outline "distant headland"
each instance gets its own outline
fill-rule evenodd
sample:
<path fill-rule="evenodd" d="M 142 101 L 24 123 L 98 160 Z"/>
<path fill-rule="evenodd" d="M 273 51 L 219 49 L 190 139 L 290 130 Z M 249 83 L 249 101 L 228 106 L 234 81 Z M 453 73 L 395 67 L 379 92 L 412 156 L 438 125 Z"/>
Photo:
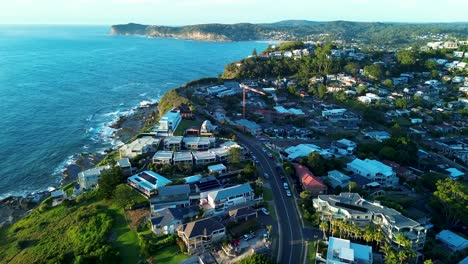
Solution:
<path fill-rule="evenodd" d="M 141 35 L 151 37 L 177 38 L 204 41 L 261 41 L 265 40 L 286 41 L 295 40 L 308 41 L 323 41 L 338 40 L 348 43 L 365 43 L 375 45 L 406 45 L 416 43 L 421 40 L 433 39 L 450 37 L 457 38 L 463 38 L 468 37 L 468 23 L 426 23 L 422 24 L 410 23 L 351 22 L 347 21 L 339 21 L 321 22 L 302 20 L 287 20 L 279 22 L 255 24 L 249 23 L 227 24 L 205 24 L 181 26 L 174 26 L 146 25 L 133 23 L 116 25 L 112 25 L 110 31 L 111 35 Z"/>

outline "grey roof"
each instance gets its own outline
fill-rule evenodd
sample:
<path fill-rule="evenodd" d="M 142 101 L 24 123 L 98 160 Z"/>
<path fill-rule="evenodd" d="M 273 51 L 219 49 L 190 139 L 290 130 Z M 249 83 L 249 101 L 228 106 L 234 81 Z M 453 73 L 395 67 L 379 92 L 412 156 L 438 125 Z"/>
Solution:
<path fill-rule="evenodd" d="M 216 159 L 216 155 L 213 153 L 209 151 L 198 151 L 196 152 L 192 152 L 193 156 L 195 160 L 213 159 Z"/>
<path fill-rule="evenodd" d="M 158 151 L 154 154 L 153 159 L 160 160 L 168 160 L 172 159 L 173 155 L 173 152 L 171 151 Z"/>
<path fill-rule="evenodd" d="M 246 184 L 243 184 L 231 187 L 216 191 L 211 192 L 208 194 L 214 201 L 218 201 L 230 197 L 241 194 L 254 192 L 253 191 L 253 190 L 249 184 L 245 183 Z"/>
<path fill-rule="evenodd" d="M 190 193 L 190 185 L 188 184 L 181 184 L 183 185 L 179 185 L 165 186 L 158 189 L 158 196 L 166 196 L 185 195 L 183 194 L 189 195 Z"/>
<path fill-rule="evenodd" d="M 166 208 L 158 212 L 155 216 L 150 218 L 150 221 L 152 225 L 159 225 L 162 227 L 167 225 L 174 221 L 178 220 L 179 221 L 183 221 L 186 216 L 195 214 L 199 211 L 198 210 L 197 208 L 187 207 L 189 208 Z"/>
<path fill-rule="evenodd" d="M 173 160 L 176 161 L 185 161 L 192 160 L 193 158 L 191 152 L 175 152 L 174 155 Z"/>
<path fill-rule="evenodd" d="M 217 230 L 223 229 L 225 228 L 223 224 L 219 222 L 216 218 L 210 217 L 211 218 L 207 218 L 187 223 L 178 227 L 178 231 L 183 231 L 187 239 L 194 238 L 200 236 L 209 235 L 213 233 L 213 232 Z"/>
<path fill-rule="evenodd" d="M 123 168 L 127 167 L 131 167 L 131 164 L 128 158 L 124 158 L 120 159 L 117 161 L 118 165 L 119 166 Z"/>

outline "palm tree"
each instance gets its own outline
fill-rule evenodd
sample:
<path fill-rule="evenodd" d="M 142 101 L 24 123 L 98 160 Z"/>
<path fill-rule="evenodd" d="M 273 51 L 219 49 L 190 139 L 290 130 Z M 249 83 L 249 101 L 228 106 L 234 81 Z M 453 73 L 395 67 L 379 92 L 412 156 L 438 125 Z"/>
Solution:
<path fill-rule="evenodd" d="M 383 253 L 385 257 L 389 256 L 392 251 L 392 247 L 389 245 L 391 244 L 385 243 L 381 246 L 380 251 L 381 252 Z"/>
<path fill-rule="evenodd" d="M 399 250 L 401 245 L 402 247 L 405 242 L 406 238 L 403 233 L 397 233 L 395 236 L 395 241 L 398 245 L 398 248 Z"/>
<path fill-rule="evenodd" d="M 322 221 L 319 226 L 320 230 L 324 231 L 323 232 L 323 239 L 326 239 L 326 231 L 328 231 L 329 227 L 328 222 Z"/>
<path fill-rule="evenodd" d="M 363 236 L 364 240 L 368 243 L 372 241 L 375 231 L 375 229 L 369 225 L 370 226 L 367 226 L 364 232 Z"/>
<path fill-rule="evenodd" d="M 384 238 L 382 231 L 379 229 L 377 229 L 373 235 L 373 239 L 377 244 L 378 247 L 383 240 Z"/>
<path fill-rule="evenodd" d="M 401 264 L 406 260 L 408 259 L 408 256 L 406 251 L 402 250 L 398 252 L 397 257 L 400 262 L 400 264 Z"/>

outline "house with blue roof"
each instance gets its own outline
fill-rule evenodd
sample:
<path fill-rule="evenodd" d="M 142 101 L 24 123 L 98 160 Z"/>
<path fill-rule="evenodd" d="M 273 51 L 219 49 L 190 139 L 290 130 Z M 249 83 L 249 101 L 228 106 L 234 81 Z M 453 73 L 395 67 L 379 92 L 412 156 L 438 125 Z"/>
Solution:
<path fill-rule="evenodd" d="M 130 186 L 143 194 L 148 197 L 152 196 L 157 194 L 157 189 L 166 185 L 172 182 L 172 181 L 152 171 L 144 171 L 132 176 L 127 179 L 127 182 Z"/>

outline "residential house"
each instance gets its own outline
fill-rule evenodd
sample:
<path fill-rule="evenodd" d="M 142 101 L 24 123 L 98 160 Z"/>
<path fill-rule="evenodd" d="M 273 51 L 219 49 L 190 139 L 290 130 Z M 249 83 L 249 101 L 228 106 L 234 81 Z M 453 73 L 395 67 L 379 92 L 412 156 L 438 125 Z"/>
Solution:
<path fill-rule="evenodd" d="M 350 263 L 369 264 L 373 264 L 373 258 L 372 247 L 369 246 L 351 242 L 348 240 L 334 237 L 330 237 L 328 241 L 328 247 L 326 261 L 327 264 L 339 264 Z"/>
<path fill-rule="evenodd" d="M 117 161 L 117 167 L 118 165 L 121 169 L 124 176 L 128 176 L 132 175 L 133 172 L 131 164 L 129 159 L 127 158 L 122 158 Z"/>
<path fill-rule="evenodd" d="M 456 252 L 457 251 L 461 251 L 468 247 L 468 240 L 457 234 L 448 230 L 444 230 L 442 231 L 436 235 L 436 239 L 440 241 L 441 242 L 452 251 Z"/>
<path fill-rule="evenodd" d="M 204 120 L 202 124 L 200 130 L 200 135 L 205 136 L 210 136 L 214 135 L 217 131 L 217 126 L 213 125 L 210 120 Z"/>
<path fill-rule="evenodd" d="M 321 149 L 320 147 L 313 144 L 298 144 L 300 145 L 288 147 L 284 151 L 287 155 L 288 153 L 287 159 L 290 160 L 295 160 L 299 158 L 307 157 L 310 153 L 314 152 L 318 152 L 321 156 L 327 157 L 331 157 L 331 153 L 326 150 Z"/>
<path fill-rule="evenodd" d="M 463 178 L 463 177 L 465 174 L 461 171 L 455 168 L 448 168 L 444 170 L 447 172 L 448 172 L 448 176 L 453 180 L 457 180 L 461 178 Z"/>
<path fill-rule="evenodd" d="M 211 147 L 213 147 L 215 143 L 216 138 L 202 137 L 186 137 L 182 139 L 183 147 L 188 150 L 206 151 L 207 150 Z"/>
<path fill-rule="evenodd" d="M 226 229 L 224 225 L 219 222 L 216 218 L 210 217 L 212 218 L 206 218 L 181 225 L 177 228 L 177 234 L 183 241 L 186 245 L 188 253 L 192 254 L 212 245 L 212 244 L 220 241 L 226 237 Z"/>
<path fill-rule="evenodd" d="M 191 109 L 188 105 L 183 103 L 184 104 L 179 105 L 179 106 L 174 108 L 174 110 L 179 112 L 182 119 L 193 119 L 193 113 Z"/>
<path fill-rule="evenodd" d="M 181 136 L 168 136 L 170 137 L 165 137 L 163 141 L 164 143 L 164 150 L 175 151 L 179 151 L 182 149 L 182 145 L 183 137 Z"/>
<path fill-rule="evenodd" d="M 307 167 L 304 166 L 296 163 L 293 163 L 297 176 L 300 178 L 304 189 L 310 191 L 312 196 L 316 196 L 320 194 L 325 194 L 327 191 L 327 187 L 322 181 L 320 178 L 314 176 Z"/>
<path fill-rule="evenodd" d="M 254 193 L 249 183 L 238 185 L 222 189 L 208 192 L 206 199 L 201 199 L 199 204 L 205 208 L 205 214 L 218 214 L 223 213 L 231 208 L 235 206 L 244 205 L 254 200 Z"/>
<path fill-rule="evenodd" d="M 193 164 L 193 157 L 191 152 L 174 152 L 173 159 L 173 165 L 188 165 L 192 166 Z"/>
<path fill-rule="evenodd" d="M 391 167 L 393 171 L 397 174 L 397 176 L 404 178 L 407 180 L 412 180 L 416 179 L 416 176 L 412 171 L 405 167 L 401 166 L 397 163 L 392 161 L 387 160 L 383 160 L 382 163 L 386 165 Z"/>
<path fill-rule="evenodd" d="M 397 245 L 396 235 L 401 232 L 412 244 L 413 249 L 418 250 L 423 249 L 426 237 L 427 230 L 419 223 L 411 219 L 404 216 L 399 212 L 391 208 L 383 206 L 378 202 L 373 202 L 365 200 L 358 193 L 342 193 L 339 195 L 319 195 L 317 199 L 313 199 L 313 205 L 320 214 L 322 219 L 327 219 L 331 218 L 338 219 L 353 223 L 359 227 L 364 227 L 370 224 L 377 225 L 383 233 L 387 241 L 392 243 L 393 245 Z"/>
<path fill-rule="evenodd" d="M 229 148 L 225 148 L 219 147 L 221 148 L 213 148 L 208 151 L 214 154 L 215 154 L 216 158 L 217 161 L 221 162 L 228 161 L 229 155 Z"/>
<path fill-rule="evenodd" d="M 127 179 L 127 183 L 132 187 L 138 191 L 142 193 L 148 197 L 152 196 L 156 194 L 158 189 L 172 182 L 172 181 L 152 171 L 147 170 L 132 176 Z"/>
<path fill-rule="evenodd" d="M 332 142 L 331 147 L 330 149 L 332 153 L 334 153 L 345 156 L 353 154 L 357 146 L 356 143 L 350 140 L 346 139 L 340 139 L 342 140 L 334 141 Z"/>
<path fill-rule="evenodd" d="M 367 132 L 363 132 L 365 136 L 367 136 L 376 140 L 380 142 L 382 142 L 386 140 L 391 138 L 391 135 L 388 133 L 384 131 L 371 131 Z"/>
<path fill-rule="evenodd" d="M 173 151 L 159 151 L 155 153 L 152 159 L 153 163 L 158 164 L 168 164 L 168 165 L 172 164 L 173 160 Z"/>
<path fill-rule="evenodd" d="M 181 114 L 179 110 L 173 108 L 173 109 L 169 111 L 164 115 L 160 118 L 158 126 L 155 128 L 156 132 L 161 133 L 167 135 L 172 135 L 175 130 L 176 130 L 182 119 L 182 118 Z"/>
<path fill-rule="evenodd" d="M 183 184 L 179 185 L 164 186 L 159 188 L 158 189 L 157 195 L 150 199 L 150 204 L 151 212 L 155 213 L 165 208 L 181 208 L 190 206 L 190 198 L 191 190 L 189 184 Z"/>
<path fill-rule="evenodd" d="M 198 166 L 203 166 L 208 164 L 213 163 L 217 161 L 217 157 L 215 153 L 208 151 L 200 151 L 196 152 L 192 152 L 193 157 L 195 165 Z"/>
<path fill-rule="evenodd" d="M 145 136 L 135 140 L 128 144 L 123 145 L 119 150 L 120 156 L 124 158 L 131 158 L 135 157 L 139 155 L 145 154 L 149 152 L 153 152 L 157 150 L 159 146 L 161 139 L 152 137 L 150 136 Z"/>
<path fill-rule="evenodd" d="M 247 207 L 243 207 L 231 210 L 228 213 L 229 216 L 231 221 L 236 222 L 242 221 L 246 221 L 250 219 L 257 218 L 258 216 L 257 210 L 256 210 L 249 206 L 245 206 Z"/>
<path fill-rule="evenodd" d="M 236 121 L 236 125 L 237 127 L 245 132 L 247 132 L 254 136 L 259 135 L 257 134 L 261 133 L 261 126 L 254 122 L 250 121 L 246 119 L 241 119 Z"/>
<path fill-rule="evenodd" d="M 323 110 L 321 114 L 322 114 L 322 117 L 328 118 L 332 116 L 340 116 L 344 115 L 345 112 L 347 112 L 347 109 L 333 109 L 329 110 Z"/>
<path fill-rule="evenodd" d="M 220 183 L 216 178 L 216 177 L 209 175 L 211 176 L 203 177 L 196 183 L 195 184 L 195 189 L 196 193 L 199 193 L 199 199 L 205 199 L 209 196 L 208 195 L 209 192 L 222 189 L 222 185 Z"/>
<path fill-rule="evenodd" d="M 216 164 L 214 165 L 208 166 L 208 170 L 210 174 L 216 174 L 220 175 L 226 173 L 227 171 L 227 169 L 225 165 L 221 164 Z"/>
<path fill-rule="evenodd" d="M 356 157 L 352 162 L 348 163 L 346 168 L 356 174 L 362 177 L 366 178 L 370 180 L 378 183 L 384 186 L 394 186 L 398 183 L 398 179 L 395 172 L 393 171 L 391 167 L 384 164 L 376 160 L 372 160 L 368 159 L 362 160 Z"/>
<path fill-rule="evenodd" d="M 63 200 L 67 199 L 67 195 L 65 191 L 63 190 L 56 190 L 51 192 L 52 204 L 52 206 L 55 206 L 61 204 Z"/>
<path fill-rule="evenodd" d="M 330 185 L 334 188 L 341 187 L 339 188 L 344 188 L 348 187 L 351 178 L 345 174 L 339 171 L 335 170 L 328 172 L 328 179 L 330 183 Z"/>
<path fill-rule="evenodd" d="M 176 233 L 179 226 L 183 224 L 184 219 L 194 217 L 200 213 L 197 207 L 191 207 L 189 208 L 165 208 L 158 212 L 152 217 L 149 220 L 151 225 L 151 229 L 156 236 L 171 235 Z"/>
<path fill-rule="evenodd" d="M 86 170 L 79 173 L 78 174 L 78 182 L 81 188 L 84 189 L 90 189 L 95 187 L 99 184 L 98 183 L 101 173 L 101 171 L 106 169 L 110 169 L 110 165 L 107 165 L 98 167 Z"/>

